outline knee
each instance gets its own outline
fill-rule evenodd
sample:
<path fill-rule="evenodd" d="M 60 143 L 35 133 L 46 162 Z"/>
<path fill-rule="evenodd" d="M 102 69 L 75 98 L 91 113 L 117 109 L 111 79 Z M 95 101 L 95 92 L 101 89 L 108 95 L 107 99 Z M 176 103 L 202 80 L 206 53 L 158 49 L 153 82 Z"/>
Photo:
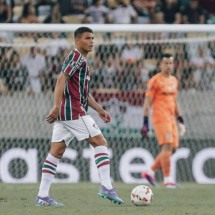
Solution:
<path fill-rule="evenodd" d="M 106 146 L 107 148 L 107 143 L 106 139 L 102 136 L 98 138 L 94 138 L 94 139 L 90 141 L 90 143 L 93 147 L 102 146 Z"/>
<path fill-rule="evenodd" d="M 64 151 L 57 151 L 56 154 L 57 158 L 61 159 L 64 153 Z"/>
<path fill-rule="evenodd" d="M 162 151 L 166 151 L 169 152 L 170 151 L 171 153 L 173 149 L 171 144 L 164 144 L 162 147 Z"/>
<path fill-rule="evenodd" d="M 65 151 L 65 147 L 51 147 L 50 151 L 51 155 L 52 155 L 57 158 L 60 159 L 61 159 Z"/>
<path fill-rule="evenodd" d="M 57 157 L 55 158 L 61 159 L 64 153 L 64 152 L 57 150 L 59 151 L 55 150 L 51 150 L 50 152 L 52 156 Z"/>

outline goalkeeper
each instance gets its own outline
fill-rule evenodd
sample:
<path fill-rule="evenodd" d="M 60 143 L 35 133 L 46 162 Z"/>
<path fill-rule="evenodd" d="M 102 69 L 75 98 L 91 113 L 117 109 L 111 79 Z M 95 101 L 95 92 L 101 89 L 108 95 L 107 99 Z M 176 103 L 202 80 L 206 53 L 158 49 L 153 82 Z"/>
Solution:
<path fill-rule="evenodd" d="M 179 131 L 179 135 L 183 136 L 186 131 L 181 113 L 177 99 L 178 89 L 178 81 L 172 74 L 174 67 L 174 60 L 171 54 L 166 53 L 162 55 L 160 66 L 160 72 L 154 76 L 148 81 L 143 109 L 144 113 L 143 126 L 141 132 L 144 137 L 148 135 L 149 129 L 149 111 L 152 107 L 152 121 L 156 136 L 158 142 L 161 147 L 161 151 L 157 156 L 152 166 L 146 171 L 142 172 L 142 177 L 146 178 L 151 185 L 156 186 L 155 179 L 155 173 L 160 167 L 163 175 L 163 185 L 167 188 L 177 188 L 177 186 L 170 174 L 171 164 L 170 160 L 171 156 L 176 150 L 179 146 L 178 130 Z"/>

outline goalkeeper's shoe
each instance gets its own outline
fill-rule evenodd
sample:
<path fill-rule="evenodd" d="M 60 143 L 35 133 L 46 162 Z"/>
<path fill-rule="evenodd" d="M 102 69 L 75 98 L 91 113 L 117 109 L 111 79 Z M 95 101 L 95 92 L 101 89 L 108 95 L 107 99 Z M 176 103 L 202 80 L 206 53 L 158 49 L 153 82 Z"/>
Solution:
<path fill-rule="evenodd" d="M 146 179 L 147 179 L 147 180 L 151 185 L 155 187 L 156 186 L 157 186 L 156 182 L 155 181 L 155 176 L 149 174 L 149 173 L 145 171 L 143 172 L 142 172 L 141 176 Z"/>
<path fill-rule="evenodd" d="M 104 198 L 109 200 L 115 204 L 120 204 L 118 205 L 124 204 L 123 200 L 119 198 L 117 194 L 115 189 L 113 188 L 109 190 L 105 187 L 102 185 L 101 185 L 98 195 L 100 196 L 98 197 Z"/>
<path fill-rule="evenodd" d="M 173 182 L 166 182 L 168 183 L 163 183 L 163 186 L 166 188 L 175 189 L 180 187 L 175 183 Z"/>
<path fill-rule="evenodd" d="M 61 207 L 65 205 L 59 202 L 57 202 L 51 197 L 50 196 L 44 197 L 37 196 L 36 201 L 36 206 L 43 207 L 50 206 L 57 207 Z"/>

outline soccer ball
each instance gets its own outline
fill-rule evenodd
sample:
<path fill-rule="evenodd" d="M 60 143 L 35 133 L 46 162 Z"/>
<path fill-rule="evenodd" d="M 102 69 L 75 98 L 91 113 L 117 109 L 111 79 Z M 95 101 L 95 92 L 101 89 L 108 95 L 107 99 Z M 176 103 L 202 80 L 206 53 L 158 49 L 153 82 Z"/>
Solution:
<path fill-rule="evenodd" d="M 141 185 L 137 186 L 132 190 L 131 195 L 131 200 L 134 205 L 139 206 L 146 206 L 150 205 L 152 200 L 153 194 L 152 190 L 148 187 L 144 185 Z"/>

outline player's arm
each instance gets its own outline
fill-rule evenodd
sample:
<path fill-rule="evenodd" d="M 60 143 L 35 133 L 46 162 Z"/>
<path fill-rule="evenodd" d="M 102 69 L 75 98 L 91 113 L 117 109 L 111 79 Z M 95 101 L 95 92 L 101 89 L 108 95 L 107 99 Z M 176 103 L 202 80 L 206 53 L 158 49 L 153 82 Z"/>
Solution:
<path fill-rule="evenodd" d="M 176 101 L 175 108 L 176 106 L 175 113 L 177 117 L 182 115 L 181 112 L 180 106 L 178 100 L 177 102 L 177 98 L 176 100 L 175 103 Z"/>
<path fill-rule="evenodd" d="M 144 103 L 143 106 L 143 126 L 141 130 L 141 132 L 142 136 L 146 137 L 148 135 L 149 127 L 149 112 L 152 102 L 152 98 L 150 97 L 145 97 Z"/>
<path fill-rule="evenodd" d="M 99 115 L 101 119 L 105 122 L 109 122 L 111 121 L 111 117 L 109 113 L 104 110 L 95 100 L 91 94 L 89 94 L 88 101 L 89 106 L 95 110 Z"/>
<path fill-rule="evenodd" d="M 186 128 L 184 124 L 184 120 L 182 116 L 182 114 L 179 103 L 177 100 L 178 99 L 176 99 L 175 103 L 176 101 L 175 108 L 176 106 L 175 111 L 175 113 L 177 118 L 179 129 L 179 134 L 180 136 L 184 136 L 185 132 L 186 132 Z"/>
<path fill-rule="evenodd" d="M 48 123 L 52 123 L 56 120 L 58 116 L 61 103 L 63 95 L 65 84 L 66 80 L 67 82 L 68 76 L 63 73 L 61 73 L 58 77 L 55 87 L 54 94 L 54 105 L 46 119 Z"/>
<path fill-rule="evenodd" d="M 143 113 L 144 117 L 149 117 L 149 112 L 152 102 L 152 98 L 150 97 L 145 97 L 144 103 L 143 106 Z"/>

